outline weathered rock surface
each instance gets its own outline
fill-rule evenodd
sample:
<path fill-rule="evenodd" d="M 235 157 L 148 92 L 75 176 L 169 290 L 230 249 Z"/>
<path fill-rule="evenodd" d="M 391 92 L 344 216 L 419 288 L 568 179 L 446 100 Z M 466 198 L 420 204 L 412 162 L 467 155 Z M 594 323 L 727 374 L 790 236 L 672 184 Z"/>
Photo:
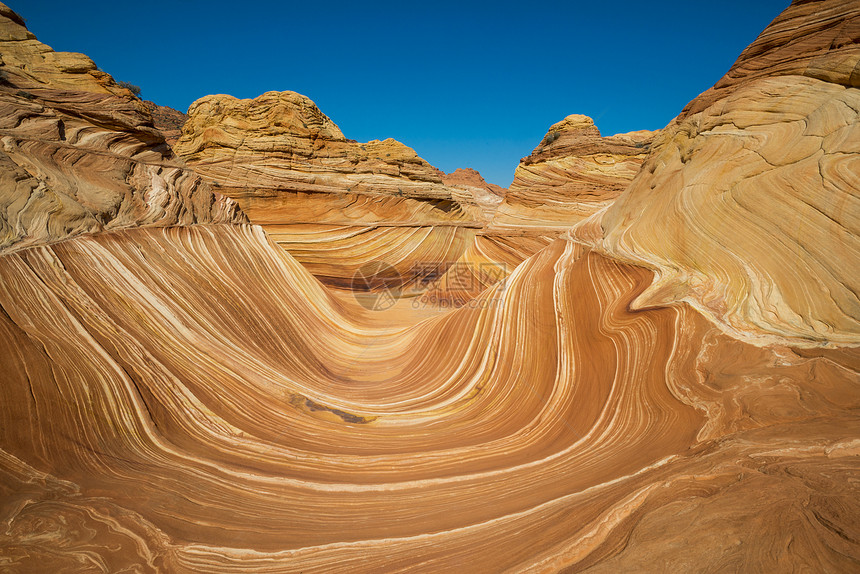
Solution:
<path fill-rule="evenodd" d="M 165 139 L 170 146 L 175 145 L 181 135 L 183 126 L 187 119 L 187 115 L 175 109 L 165 106 L 161 106 L 150 101 L 143 101 L 153 119 L 153 125 L 157 129 L 164 135 Z"/>
<path fill-rule="evenodd" d="M 463 256 L 500 201 L 495 190 L 476 174 L 452 176 L 451 186 L 442 181 L 444 175 L 421 158 L 412 149 L 392 139 L 361 144 L 346 138 L 336 124 L 305 96 L 292 92 L 269 92 L 254 99 L 239 100 L 230 96 L 207 96 L 191 105 L 181 140 L 173 147 L 179 155 L 218 191 L 235 199 L 251 222 L 262 225 L 269 235 L 329 286 L 345 289 L 364 288 L 359 271 L 368 261 L 380 261 L 392 266 L 403 279 L 403 287 L 413 289 L 420 284 L 425 268 L 446 269 Z"/>
<path fill-rule="evenodd" d="M 507 189 L 497 185 L 487 183 L 478 171 L 470 168 L 459 168 L 449 174 L 440 173 L 442 182 L 453 189 L 453 196 L 460 203 L 470 205 L 477 205 L 481 211 L 481 220 L 488 222 L 492 219 L 506 193 Z"/>
<path fill-rule="evenodd" d="M 521 161 L 504 201 L 495 213 L 491 229 L 498 231 L 540 232 L 565 231 L 576 223 L 609 205 L 632 181 L 648 153 L 656 132 L 640 131 L 603 138 L 591 118 L 581 115 L 572 115 L 551 126 L 547 134 L 532 154 Z"/>
<path fill-rule="evenodd" d="M 34 39 L 11 10 L 0 4 L 0 146 L 0 252 L 60 240 L 77 235 L 147 225 L 183 225 L 204 222 L 246 221 L 232 200 L 214 195 L 199 178 L 181 167 L 142 104 L 81 54 L 58 53 Z"/>
<path fill-rule="evenodd" d="M 727 74 L 710 89 L 691 102 L 680 115 L 679 120 L 700 112 L 732 93 L 742 86 L 762 78 L 775 78 L 781 76 L 802 76 L 848 87 L 860 88 L 860 58 L 857 53 L 857 44 L 860 37 L 860 23 L 854 11 L 856 4 L 850 0 L 794 0 L 788 9 L 778 16 L 756 40 L 743 52 Z"/>
<path fill-rule="evenodd" d="M 83 91 L 109 95 L 130 96 L 131 92 L 118 86 L 108 74 L 99 70 L 93 61 L 82 53 L 56 52 L 46 45 L 37 40 L 34 34 L 27 30 L 23 19 L 5 4 L 0 4 L 0 40 L 2 48 L 2 71 L 6 74 L 14 73 L 14 82 L 29 87 L 48 87 L 57 90 Z"/>
<path fill-rule="evenodd" d="M 659 279 L 637 302 L 640 307 L 685 300 L 735 334 L 767 342 L 788 341 L 798 345 L 860 344 L 860 185 L 860 89 L 853 87 L 853 70 L 860 61 L 860 3 L 828 0 L 793 3 L 744 53 L 722 81 L 688 106 L 685 112 L 658 136 L 640 174 L 614 204 L 575 231 L 577 237 L 607 254 L 656 269 Z"/>
<path fill-rule="evenodd" d="M 849 218 L 855 215 L 854 89 L 803 76 L 759 77 L 658 136 L 642 171 L 614 205 L 547 245 L 546 234 L 517 236 L 483 232 L 465 243 L 458 261 L 517 265 L 502 281 L 478 277 L 458 309 L 424 314 L 407 304 L 376 312 L 320 282 L 259 226 L 238 224 L 239 217 L 180 218 L 194 210 L 198 196 L 219 204 L 200 182 L 190 196 L 183 182 L 197 181 L 180 167 L 176 185 L 143 178 L 121 201 L 166 200 L 175 217 L 128 217 L 126 227 L 79 232 L 49 225 L 72 203 L 111 195 L 137 168 L 171 173 L 169 148 L 130 95 L 3 86 L 5 134 L 20 145 L 7 155 L 46 195 L 61 185 L 75 186 L 66 203 L 34 205 L 30 188 L 0 180 L 3 197 L 33 203 L 28 212 L 51 232 L 25 237 L 0 254 L 0 569 L 14 572 L 854 572 L 860 563 L 860 348 L 821 328 L 817 345 L 781 334 L 781 345 L 727 327 L 727 320 L 708 312 L 678 277 L 719 268 L 712 281 L 754 299 L 760 282 L 799 288 L 783 301 L 822 315 L 831 300 L 843 305 L 835 274 L 802 277 L 776 240 L 758 252 L 759 225 L 771 231 L 771 238 L 804 246 L 802 264 L 857 269 Z M 738 173 L 776 173 L 748 203 L 739 182 L 712 202 L 702 200 Z M 820 159 L 839 148 L 818 178 L 805 180 L 807 152 Z M 803 233 L 778 226 L 780 201 L 796 210 Z M 365 251 L 408 249 L 423 242 L 394 235 Z M 673 285 L 659 257 L 678 257 Z M 451 224 L 386 228 L 479 230 Z M 437 274 L 452 281 L 469 280 L 453 267 Z M 819 254 L 808 237 L 843 251 Z M 844 22 L 853 22 L 854 4 L 842 3 Z M 305 232 L 339 233 L 309 222 Z M 828 218 L 814 217 L 804 206 L 816 205 Z M 833 2 L 820 2 L 821 13 L 832 13 Z"/>
<path fill-rule="evenodd" d="M 243 100 L 224 95 L 206 96 L 191 105 L 181 139 L 174 147 L 177 154 L 219 190 L 235 198 L 254 222 L 258 212 L 271 219 L 261 223 L 315 223 L 354 224 L 377 223 L 384 218 L 390 225 L 443 224 L 476 227 L 480 226 L 452 196 L 452 190 L 443 184 L 436 170 L 408 147 L 392 139 L 361 144 L 346 138 L 339 129 L 310 99 L 294 92 L 268 92 L 254 99 Z M 355 205 L 346 211 L 344 201 Z"/>
<path fill-rule="evenodd" d="M 446 185 L 453 186 L 459 186 L 469 188 L 477 188 L 495 196 L 504 197 L 508 190 L 498 185 L 487 183 L 477 170 L 470 168 L 459 168 L 449 174 L 441 173 L 441 179 Z"/>

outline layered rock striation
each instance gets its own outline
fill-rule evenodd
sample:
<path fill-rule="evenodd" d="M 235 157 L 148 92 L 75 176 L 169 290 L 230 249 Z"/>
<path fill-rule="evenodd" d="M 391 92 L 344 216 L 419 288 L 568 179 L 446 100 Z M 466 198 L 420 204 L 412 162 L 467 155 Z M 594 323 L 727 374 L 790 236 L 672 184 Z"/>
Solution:
<path fill-rule="evenodd" d="M 858 441 L 856 354 L 805 357 L 789 349 L 764 349 L 734 340 L 686 305 L 631 312 L 630 304 L 651 282 L 651 272 L 606 258 L 570 242 L 559 241 L 523 263 L 501 288 L 484 293 L 477 304 L 408 327 L 374 326 L 328 293 L 300 264 L 269 242 L 259 227 L 219 226 L 124 230 L 21 251 L 0 258 L 0 362 L 7 379 L 0 390 L 0 482 L 4 503 L 0 552 L 17 571 L 55 571 L 96 559 L 108 569 L 232 572 L 242 569 L 324 572 L 346 567 L 356 571 L 402 570 L 439 572 L 462 566 L 480 570 L 652 569 L 647 557 L 688 570 L 702 570 L 716 562 L 731 570 L 809 563 L 825 571 L 849 571 L 860 555 L 856 537 Z M 686 552 L 669 554 L 666 547 L 682 543 Z M 741 546 L 715 528 L 751 542 Z"/>
<path fill-rule="evenodd" d="M 308 98 L 294 92 L 268 92 L 254 99 L 243 100 L 224 95 L 206 96 L 191 105 L 181 138 L 174 147 L 178 155 L 220 190 L 235 198 L 252 219 L 265 223 L 288 223 L 375 224 L 384 220 L 387 225 L 433 224 L 481 227 L 464 207 L 454 200 L 451 189 L 444 185 L 436 170 L 408 147 L 392 139 L 376 140 L 362 144 L 346 138 L 338 127 Z"/>
<path fill-rule="evenodd" d="M 15 13 L 0 4 L 0 163 L 0 252 L 62 240 L 76 235 L 142 226 L 247 221 L 232 200 L 216 195 L 175 157 L 142 103 L 81 54 L 57 53 L 35 39 Z"/>
<path fill-rule="evenodd" d="M 850 1 L 794 2 L 742 55 L 723 80 L 689 105 L 680 117 L 658 136 L 642 169 L 624 193 L 609 207 L 581 226 L 573 235 L 611 256 L 647 266 L 657 271 L 658 279 L 637 302 L 642 307 L 685 300 L 737 336 L 798 345 L 860 345 L 860 221 L 860 93 L 853 80 L 860 57 L 860 39 L 855 33 L 860 23 L 860 6 Z"/>
<path fill-rule="evenodd" d="M 449 174 L 441 173 L 442 182 L 453 189 L 453 195 L 459 203 L 478 206 L 481 211 L 481 219 L 486 222 L 491 220 L 507 192 L 506 188 L 486 182 L 479 172 L 470 168 L 459 168 Z"/>
<path fill-rule="evenodd" d="M 14 70 L 14 83 L 2 86 L 9 174 L 0 183 L 7 205 L 29 205 L 0 212 L 5 228 L 16 229 L 16 214 L 29 213 L 32 221 L 0 254 L 0 567 L 14 572 L 197 572 L 567 572 L 854 571 L 860 561 L 860 349 L 832 313 L 850 314 L 856 186 L 856 89 L 799 74 L 756 78 L 695 115 L 683 116 L 658 136 L 641 171 L 614 203 L 548 244 L 542 234 L 479 235 L 458 250 L 462 261 L 517 265 L 501 280 L 478 281 L 459 307 L 421 316 L 401 307 L 374 311 L 325 284 L 273 240 L 275 225 L 252 225 L 176 160 L 135 99 L 126 94 L 22 84 L 33 79 Z M 856 23 L 855 2 L 795 2 L 776 23 L 792 18 L 802 37 L 762 34 L 773 51 L 780 40 L 807 46 L 812 53 L 845 55 L 844 45 L 816 48 L 821 29 Z M 228 181 L 273 182 L 286 167 L 278 160 L 268 172 L 262 159 L 230 169 L 227 163 L 209 166 Z M 100 226 L 66 227 L 77 204 L 106 215 Z M 769 321 L 748 329 L 752 300 L 772 314 Z M 116 212 L 90 207 L 111 193 L 122 199 Z M 420 223 L 388 230 L 463 229 L 455 225 Z M 9 33 L 27 38 L 19 20 L 7 15 Z M 737 304 L 721 315 L 714 292 Z M 398 216 L 379 194 L 380 218 Z M 822 168 L 812 179 L 806 153 Z M 795 309 L 796 324 L 774 320 Z M 307 233 L 332 231 L 310 221 Z M 151 176 L 176 173 L 173 185 Z M 391 238 L 408 251 L 414 240 Z M 337 132 L 318 117 L 317 130 Z M 367 259 L 388 246 L 366 248 Z"/>
<path fill-rule="evenodd" d="M 490 229 L 499 232 L 542 233 L 559 233 L 611 203 L 631 182 L 648 153 L 656 132 L 640 131 L 603 138 L 591 118 L 581 115 L 572 115 L 551 126 L 547 134 L 531 155 L 523 159 L 516 170 L 514 179 L 504 200 L 494 215 Z"/>

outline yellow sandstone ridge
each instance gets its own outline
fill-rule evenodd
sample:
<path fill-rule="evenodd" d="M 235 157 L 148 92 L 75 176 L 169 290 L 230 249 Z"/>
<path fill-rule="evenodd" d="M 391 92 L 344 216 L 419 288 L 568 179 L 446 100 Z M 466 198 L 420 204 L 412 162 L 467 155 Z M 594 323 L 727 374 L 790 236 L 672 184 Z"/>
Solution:
<path fill-rule="evenodd" d="M 0 161 L 0 252 L 59 241 L 77 235 L 142 226 L 186 225 L 200 223 L 247 221 L 233 200 L 214 195 L 200 178 L 189 172 L 173 154 L 160 133 L 154 129 L 147 108 L 127 90 L 117 86 L 108 75 L 97 71 L 89 59 L 79 54 L 56 53 L 36 40 L 24 27 L 19 17 L 0 3 Z"/>
<path fill-rule="evenodd" d="M 531 155 L 523 159 L 516 170 L 514 180 L 492 221 L 490 229 L 501 232 L 546 233 L 559 233 L 611 203 L 631 182 L 648 153 L 656 132 L 639 131 L 602 138 L 592 119 L 586 116 L 574 114 L 551 126 L 547 134 Z"/>
<path fill-rule="evenodd" d="M 370 190 L 366 204 L 343 205 L 341 183 L 352 176 L 334 150 L 357 153 L 334 125 L 295 94 L 270 96 L 288 108 L 265 119 L 267 107 L 206 127 L 222 141 L 200 166 L 249 201 L 260 192 L 259 217 L 300 173 L 326 173 L 326 183 L 291 200 L 316 217 L 341 217 L 340 223 L 283 224 L 286 235 L 307 246 L 304 264 L 274 242 L 279 224 L 254 225 L 176 158 L 132 96 L 33 84 L 32 76 L 6 67 L 0 94 L 0 219 L 5 235 L 0 261 L 0 570 L 14 572 L 368 572 L 854 572 L 860 562 L 860 347 L 851 345 L 857 258 L 857 88 L 823 79 L 832 52 L 834 78 L 857 47 L 857 3 L 796 1 L 746 53 L 779 54 L 780 70 L 793 58 L 815 74 L 753 75 L 671 124 L 657 137 L 640 173 L 611 206 L 580 222 L 567 237 L 549 238 L 556 230 L 500 233 L 458 225 L 467 210 L 447 214 L 458 226 L 430 222 L 435 199 L 420 186 L 474 196 L 475 180 L 442 183 L 400 145 L 384 144 L 419 176 L 409 198 Z M 423 248 L 422 257 L 455 257 L 476 273 L 453 309 L 370 308 L 316 277 L 338 280 L 337 257 L 354 265 L 376 261 L 381 252 L 405 259 Z M 586 158 L 606 143 L 579 117 L 536 154 L 535 166 L 566 157 Z M 517 265 L 501 279 L 480 277 L 481 264 Z M 594 180 L 595 194 L 607 198 L 616 176 Z M 310 119 L 320 137 L 289 136 Z M 769 58 L 744 58 L 744 69 L 768 68 Z M 566 172 L 578 190 L 586 188 L 580 168 Z M 425 293 L 453 302 L 453 293 L 434 287 Z M 400 176 L 373 174 L 384 189 Z M 376 210 L 375 225 L 353 224 Z M 473 238 L 436 235 L 467 229 Z M 367 165 L 391 165 L 376 153 Z M 240 142 L 253 121 L 257 135 Z"/>
<path fill-rule="evenodd" d="M 118 86 L 108 74 L 99 70 L 94 62 L 84 54 L 65 52 L 56 52 L 48 46 L 38 41 L 33 33 L 28 31 L 22 18 L 5 4 L 0 3 L 0 38 L 2 70 L 7 73 L 14 73 L 16 85 L 24 87 L 48 87 L 58 90 L 70 90 L 119 95 L 130 95 L 129 91 Z"/>
<path fill-rule="evenodd" d="M 860 345 L 860 164 L 860 90 L 853 86 L 860 49 L 851 31 L 860 27 L 860 4 L 829 0 L 820 2 L 795 2 L 745 51 L 723 80 L 688 106 L 686 111 L 657 137 L 647 161 L 628 189 L 608 208 L 574 230 L 573 236 L 612 256 L 656 270 L 658 279 L 636 302 L 640 307 L 686 301 L 736 335 L 764 342 L 790 341 L 794 345 Z"/>
<path fill-rule="evenodd" d="M 200 174 L 226 193 L 234 197 L 254 221 L 256 211 L 265 211 L 268 217 L 278 219 L 280 223 L 318 223 L 332 196 L 367 203 L 370 199 L 387 198 L 386 217 L 390 224 L 441 223 L 477 226 L 476 222 L 453 200 L 451 190 L 443 184 L 437 172 L 410 148 L 392 139 L 376 140 L 362 144 L 346 139 L 337 126 L 308 98 L 294 92 L 268 92 L 256 98 L 243 100 L 223 95 L 207 96 L 195 102 L 189 109 L 182 136 L 174 147 L 176 153 Z M 353 213 L 331 208 L 325 223 L 375 223 L 380 217 L 371 205 Z M 306 209 L 313 212 L 304 218 Z"/>

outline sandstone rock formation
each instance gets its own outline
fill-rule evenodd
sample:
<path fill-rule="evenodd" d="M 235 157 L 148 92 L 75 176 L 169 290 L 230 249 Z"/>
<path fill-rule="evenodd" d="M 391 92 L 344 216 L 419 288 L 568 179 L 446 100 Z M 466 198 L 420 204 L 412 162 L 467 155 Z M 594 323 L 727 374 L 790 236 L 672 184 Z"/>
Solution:
<path fill-rule="evenodd" d="M 687 540 L 685 551 L 660 561 L 694 571 L 717 560 L 731 571 L 808 562 L 828 571 L 849 571 L 860 553 L 853 531 L 857 523 L 857 375 L 836 355 L 807 359 L 787 349 L 762 349 L 730 339 L 688 306 L 629 312 L 630 302 L 652 281 L 650 273 L 560 241 L 522 265 L 503 289 L 482 296 L 484 303 L 402 329 L 364 325 L 286 254 L 276 252 L 258 227 L 195 226 L 186 228 L 127 230 L 19 252 L 0 259 L 2 367 L 7 375 L 0 404 L 5 531 L 0 546 L 17 570 L 73 568 L 93 554 L 111 571 L 132 565 L 152 570 L 226 572 L 247 569 L 443 571 L 463 565 L 479 571 L 584 569 L 618 564 L 649 569 L 645 556 L 623 541 L 632 538 L 659 555 L 671 541 Z M 725 531 L 724 521 L 747 545 L 707 530 Z"/>
<path fill-rule="evenodd" d="M 629 185 L 647 155 L 656 132 L 640 131 L 603 138 L 591 118 L 581 115 L 572 115 L 551 126 L 547 134 L 532 154 L 521 161 L 504 201 L 495 214 L 491 229 L 499 231 L 535 233 L 560 232 L 608 205 Z"/>
<path fill-rule="evenodd" d="M 187 119 L 187 115 L 175 109 L 165 106 L 161 106 L 150 101 L 144 101 L 144 104 L 148 109 L 153 120 L 154 127 L 160 131 L 169 145 L 174 146 L 181 135 L 183 125 Z"/>
<path fill-rule="evenodd" d="M 615 257 L 654 268 L 659 278 L 636 303 L 640 306 L 686 301 L 739 337 L 797 345 L 860 344 L 860 189 L 860 120 L 860 94 L 856 78 L 860 63 L 860 5 L 849 1 L 794 2 L 742 55 L 723 80 L 689 105 L 679 118 L 658 136 L 641 172 L 618 200 L 575 233 L 578 238 Z"/>
<path fill-rule="evenodd" d="M 119 87 L 82 54 L 56 53 L 29 34 L 19 17 L 7 7 L 0 5 L 0 143 L 0 252 L 60 240 L 76 235 L 147 225 L 180 225 L 203 222 L 246 221 L 232 200 L 213 195 L 199 178 L 182 168 L 159 132 L 154 129 L 145 107 L 125 89 Z"/>
<path fill-rule="evenodd" d="M 178 155 L 219 189 L 235 198 L 254 221 L 296 224 L 309 223 L 355 224 L 376 223 L 381 217 L 376 213 L 382 208 L 389 225 L 425 223 L 478 227 L 468 211 L 452 199 L 452 190 L 444 185 L 436 171 L 410 148 L 392 139 L 361 144 L 346 138 L 339 129 L 310 99 L 294 92 L 268 92 L 254 99 L 242 100 L 226 95 L 206 96 L 191 105 L 181 139 L 174 147 Z"/>
<path fill-rule="evenodd" d="M 449 174 L 441 174 L 442 182 L 454 190 L 454 197 L 461 203 L 477 205 L 481 210 L 482 219 L 490 222 L 508 190 L 494 184 L 487 183 L 477 170 L 469 168 L 459 168 Z"/>
<path fill-rule="evenodd" d="M 181 138 L 174 147 L 179 155 L 218 191 L 236 200 L 253 223 L 262 225 L 270 236 L 329 286 L 344 289 L 365 286 L 355 279 L 367 261 L 389 262 L 404 280 L 403 287 L 413 291 L 426 279 L 423 269 L 442 267 L 442 273 L 462 257 L 500 202 L 495 190 L 477 176 L 452 175 L 448 186 L 443 180 L 444 175 L 422 159 L 412 149 L 392 139 L 361 144 L 345 137 L 335 123 L 308 98 L 293 92 L 269 92 L 254 99 L 242 100 L 222 95 L 204 97 L 191 105 Z"/>
<path fill-rule="evenodd" d="M 487 183 L 477 170 L 470 168 L 459 168 L 452 172 L 446 175 L 443 171 L 440 175 L 444 184 L 451 186 L 457 186 L 467 188 L 475 188 L 485 192 L 479 195 L 491 194 L 500 197 L 504 197 L 508 190 L 498 185 Z"/>
<path fill-rule="evenodd" d="M 727 322 L 747 314 L 712 314 L 678 277 L 700 273 L 725 292 L 754 300 L 760 285 L 798 287 L 774 309 L 809 309 L 820 319 L 833 304 L 851 310 L 838 286 L 857 266 L 852 220 L 857 191 L 855 89 L 800 75 L 760 77 L 672 125 L 657 138 L 641 172 L 613 204 L 544 247 L 545 235 L 478 234 L 461 252 L 461 261 L 522 262 L 502 280 L 482 282 L 460 307 L 424 316 L 401 307 L 373 312 L 321 282 L 272 238 L 274 228 L 241 223 L 243 217 L 180 166 L 131 95 L 13 83 L 2 86 L 4 137 L 16 142 L 0 187 L 6 205 L 27 204 L 33 222 L 0 256 L 0 569 L 16 572 L 712 572 L 855 571 L 860 563 L 860 349 L 838 330 L 819 328 L 818 339 L 791 337 L 776 322 L 758 328 L 772 338 L 748 336 Z M 770 52 L 792 43 L 819 55 L 845 55 L 845 44 L 816 47 L 826 27 L 849 28 L 856 20 L 856 2 L 796 1 L 776 23 L 792 19 L 802 36 L 764 33 Z M 218 179 L 275 186 L 286 166 L 246 150 L 229 164 L 203 163 Z M 116 215 L 108 210 L 101 227 L 67 228 L 75 205 L 88 205 L 125 188 Z M 770 254 L 755 250 L 760 228 L 804 251 L 799 262 L 841 270 L 798 280 L 798 265 L 773 241 Z M 446 226 L 426 223 L 420 208 L 386 211 L 390 201 L 431 202 L 417 191 L 426 183 L 415 183 L 413 197 L 374 195 L 382 214 L 409 217 L 413 231 Z M 750 203 L 735 174 L 773 173 Z M 774 194 L 796 210 L 803 232 L 780 225 Z M 337 199 L 342 179 L 321 168 L 317 194 Z M 351 146 L 318 116 L 321 149 Z M 806 178 L 805 152 L 825 162 L 819 178 Z M 808 238 L 842 246 L 839 253 L 816 253 Z M 12 15 L 0 28 L 32 42 Z M 3 208 L 0 219 L 11 230 L 20 209 Z M 713 201 L 705 200 L 727 181 L 732 187 Z M 50 205 L 35 200 L 53 194 L 65 203 Z M 281 133 L 270 145 L 286 154 Z M 174 185 L 152 174 L 176 174 Z M 353 212 L 369 217 L 370 201 Z M 15 70 L 13 82 L 33 81 Z M 831 217 L 812 216 L 810 204 Z"/>
<path fill-rule="evenodd" d="M 131 95 L 131 92 L 117 85 L 107 73 L 100 71 L 92 60 L 84 54 L 63 52 L 56 52 L 36 39 L 35 35 L 27 30 L 23 19 L 6 5 L 0 5 L 0 15 L 2 26 L 0 37 L 2 44 L 2 62 L 4 75 L 14 73 L 13 81 L 27 84 L 31 87 L 50 87 L 56 90 L 76 90 L 109 95 Z"/>

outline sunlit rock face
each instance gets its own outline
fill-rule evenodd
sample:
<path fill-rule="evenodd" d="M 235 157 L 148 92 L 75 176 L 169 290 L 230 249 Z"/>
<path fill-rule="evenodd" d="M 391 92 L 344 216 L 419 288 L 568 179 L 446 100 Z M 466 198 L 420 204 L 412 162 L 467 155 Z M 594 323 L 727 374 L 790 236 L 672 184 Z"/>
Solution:
<path fill-rule="evenodd" d="M 13 12 L 3 5 L 0 16 L 0 145 L 0 252 L 60 240 L 76 235 L 151 225 L 183 225 L 201 222 L 247 221 L 232 200 L 214 195 L 200 178 L 183 168 L 154 126 L 146 108 L 125 89 L 118 87 L 108 75 L 98 71 L 90 60 L 81 54 L 57 53 L 37 41 Z"/>
<path fill-rule="evenodd" d="M 132 95 L 129 91 L 118 86 L 108 74 L 99 70 L 94 62 L 84 54 L 65 52 L 56 52 L 48 46 L 38 41 L 33 33 L 27 30 L 24 19 L 4 4 L 0 4 L 0 40 L 2 47 L 2 61 L 4 74 L 14 73 L 14 81 L 51 87 L 58 90 L 70 90 L 91 92 L 107 95 Z"/>
<path fill-rule="evenodd" d="M 227 95 L 208 96 L 193 103 L 175 151 L 199 174 L 219 191 L 235 199 L 252 222 L 263 226 L 270 236 L 332 288 L 350 289 L 361 266 L 368 261 L 383 261 L 393 266 L 404 279 L 404 286 L 410 283 L 416 269 L 428 263 L 451 264 L 462 256 L 494 209 L 495 197 L 472 187 L 450 187 L 444 184 L 440 173 L 408 147 L 392 139 L 362 143 L 347 139 L 335 123 L 308 98 L 294 92 L 269 92 L 254 99 L 240 100 Z"/>
<path fill-rule="evenodd" d="M 241 100 L 225 95 L 207 96 L 192 104 L 188 112 L 189 117 L 175 150 L 188 164 L 222 190 L 236 198 L 252 220 L 264 223 L 313 223 L 358 224 L 375 223 L 384 218 L 392 225 L 439 224 L 476 226 L 476 222 L 452 196 L 452 190 L 443 184 L 437 171 L 408 147 L 392 139 L 360 143 L 346 139 L 340 130 L 310 99 L 294 92 L 268 92 L 254 99 Z"/>
<path fill-rule="evenodd" d="M 648 153 L 656 132 L 639 131 L 602 138 L 592 119 L 583 115 L 572 115 L 551 126 L 547 134 L 532 154 L 522 160 L 515 173 L 515 177 L 503 202 L 495 213 L 490 229 L 501 232 L 538 233 L 559 233 L 611 203 L 631 182 Z"/>
<path fill-rule="evenodd" d="M 478 232 L 459 257 L 476 276 L 455 309 L 376 308 L 317 279 L 332 259 L 321 253 L 314 271 L 278 245 L 275 225 L 245 225 L 234 206 L 231 217 L 138 219 L 128 226 L 26 236 L 0 255 L 0 568 L 14 572 L 792 572 L 852 572 L 860 562 L 860 350 L 827 331 L 820 345 L 768 330 L 779 342 L 740 334 L 690 296 L 641 303 L 663 281 L 653 257 L 611 241 L 612 208 L 578 225 L 567 238 Z M 1 133 L 25 141 L 17 125 L 38 128 L 39 138 L 14 157 L 40 175 L 45 194 L 65 181 L 74 181 L 81 197 L 123 188 L 136 161 L 165 170 L 171 151 L 142 124 L 103 120 L 78 130 L 99 145 L 70 145 L 19 97 L 5 99 L 5 115 L 24 118 Z M 658 178 L 663 168 L 703 178 L 703 193 L 756 159 L 743 153 L 714 153 L 700 141 L 719 129 L 696 131 L 684 162 L 660 164 L 655 160 L 676 144 L 684 117 L 658 138 L 642 172 L 616 202 L 620 214 L 634 206 L 640 178 Z M 782 109 L 753 97 L 725 106 L 742 141 Z M 140 186 L 190 213 L 199 194 L 213 206 L 229 204 L 200 185 L 188 196 L 181 185 L 158 187 L 154 181 Z M 58 90 L 43 88 L 69 118 L 91 118 L 94 92 Z M 718 228 L 690 193 L 649 222 L 655 227 L 673 225 L 671 209 L 687 208 L 698 230 Z M 786 127 L 759 139 L 793 157 L 799 135 Z M 817 308 L 822 297 L 811 274 L 793 304 Z M 735 247 L 747 278 L 775 266 Z M 830 242 L 840 229 L 807 216 L 805 231 Z M 481 262 L 516 266 L 502 279 L 478 277 Z M 690 268 L 674 233 L 664 233 L 664 249 L 679 256 L 678 269 Z M 738 234 L 764 218 L 734 206 Z M 790 81 L 802 92 L 816 79 L 788 75 L 759 81 Z M 682 192 L 669 181 L 651 190 L 651 201 Z M 2 182 L 0 192 L 29 202 L 30 191 Z M 737 237 L 710 249 L 718 255 L 743 242 Z M 853 22 L 854 4 L 842 4 L 844 27 Z M 850 251 L 840 259 L 846 274 L 857 267 Z M 31 208 L 47 221 L 64 211 Z M 702 126 L 716 124 L 708 108 L 698 116 Z M 835 98 L 851 90 L 824 82 Z M 833 2 L 813 3 L 832 13 Z M 81 174 L 99 178 L 87 187 Z M 847 116 L 825 113 L 836 124 Z"/>
<path fill-rule="evenodd" d="M 689 105 L 683 114 L 657 137 L 650 155 L 631 186 L 604 212 L 582 225 L 574 235 L 610 255 L 656 269 L 659 278 L 636 303 L 640 307 L 686 300 L 736 335 L 768 342 L 787 341 L 797 345 L 860 344 L 860 156 L 860 92 L 858 85 L 860 6 L 855 2 L 795 2 L 745 51 L 723 80 Z"/>

